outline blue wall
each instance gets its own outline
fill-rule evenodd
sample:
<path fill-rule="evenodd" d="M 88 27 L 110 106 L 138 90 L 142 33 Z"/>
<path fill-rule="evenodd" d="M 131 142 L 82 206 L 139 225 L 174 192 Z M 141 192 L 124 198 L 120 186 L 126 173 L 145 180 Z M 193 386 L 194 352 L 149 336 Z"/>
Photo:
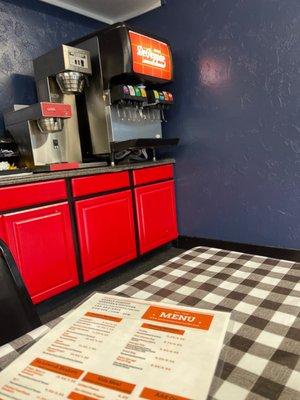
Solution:
<path fill-rule="evenodd" d="M 47 4 L 36 0 L 22 0 L 6 1 L 0 0 L 0 110 L 1 112 L 15 103 L 24 104 L 31 104 L 36 102 L 36 94 L 33 77 L 32 59 L 39 56 L 57 46 L 105 26 L 99 22 Z M 0 136 L 3 129 L 2 118 L 0 116 Z"/>
<path fill-rule="evenodd" d="M 176 101 L 176 105 L 169 115 L 165 130 L 167 136 L 178 136 L 182 141 L 175 154 L 177 161 L 177 191 L 180 233 L 184 235 L 264 245 L 271 245 L 290 248 L 300 248 L 300 47 L 300 0 L 187 0 L 167 0 L 166 6 L 130 21 L 136 26 L 170 40 L 173 49 L 176 73 L 173 89 Z"/>

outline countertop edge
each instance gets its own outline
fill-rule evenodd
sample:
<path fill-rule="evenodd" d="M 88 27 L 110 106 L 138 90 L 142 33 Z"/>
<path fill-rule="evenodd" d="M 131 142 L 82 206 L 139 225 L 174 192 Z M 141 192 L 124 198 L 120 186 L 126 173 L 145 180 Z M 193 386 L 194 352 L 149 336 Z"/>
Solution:
<path fill-rule="evenodd" d="M 112 167 L 113 166 L 94 167 L 81 169 L 67 170 L 63 171 L 51 172 L 39 173 L 30 175 L 6 178 L 0 178 L 0 187 L 31 183 L 47 181 L 52 181 L 52 180 L 87 176 L 99 174 L 111 173 L 131 170 L 157 166 L 169 164 L 175 164 L 175 159 L 171 158 L 164 159 L 155 161 L 149 161 L 133 164 L 116 166 Z"/>

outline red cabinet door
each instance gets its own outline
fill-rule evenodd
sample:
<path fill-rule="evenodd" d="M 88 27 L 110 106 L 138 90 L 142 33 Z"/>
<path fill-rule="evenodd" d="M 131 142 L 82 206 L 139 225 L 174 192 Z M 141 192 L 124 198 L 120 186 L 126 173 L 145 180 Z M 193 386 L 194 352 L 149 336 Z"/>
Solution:
<path fill-rule="evenodd" d="M 76 262 L 72 236 L 71 225 L 69 210 L 67 202 L 55 205 L 47 206 L 30 210 L 8 214 L 3 217 L 5 225 L 8 244 L 14 256 L 26 286 L 35 304 L 76 285 L 78 282 Z"/>
<path fill-rule="evenodd" d="M 5 237 L 5 233 L 3 220 L 3 216 L 0 215 L 0 239 L 4 241 L 6 240 Z"/>
<path fill-rule="evenodd" d="M 79 239 L 81 253 L 84 281 L 86 281 L 100 275 L 136 257 L 136 250 L 135 235 L 131 191 L 128 190 L 112 194 L 105 195 L 84 200 L 77 201 L 75 206 L 77 219 Z"/>
<path fill-rule="evenodd" d="M 140 243 L 140 250 L 142 254 L 150 250 L 177 238 L 178 234 L 177 227 L 174 181 L 171 180 L 166 182 L 148 185 L 134 189 L 137 209 L 138 228 Z"/>

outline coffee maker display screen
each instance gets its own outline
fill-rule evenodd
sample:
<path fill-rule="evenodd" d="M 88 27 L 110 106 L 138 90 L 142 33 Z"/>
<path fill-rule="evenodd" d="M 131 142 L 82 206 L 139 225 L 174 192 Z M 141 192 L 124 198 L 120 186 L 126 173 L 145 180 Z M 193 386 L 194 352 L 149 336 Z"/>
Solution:
<path fill-rule="evenodd" d="M 165 43 L 160 41 L 133 31 L 129 31 L 129 35 L 131 46 L 132 54 L 133 72 L 166 80 L 172 80 L 172 61 L 169 46 Z"/>

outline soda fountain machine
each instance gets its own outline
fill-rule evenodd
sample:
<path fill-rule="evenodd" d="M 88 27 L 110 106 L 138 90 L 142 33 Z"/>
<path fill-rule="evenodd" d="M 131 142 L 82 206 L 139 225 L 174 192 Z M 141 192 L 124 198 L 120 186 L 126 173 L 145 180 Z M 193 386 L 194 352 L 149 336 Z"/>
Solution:
<path fill-rule="evenodd" d="M 173 68 L 171 51 L 168 43 L 162 39 L 142 33 L 132 29 L 124 23 L 117 23 L 107 28 L 72 42 L 71 45 L 86 50 L 90 53 L 93 73 L 84 94 L 77 105 L 79 127 L 81 131 L 89 134 L 90 144 L 83 149 L 85 156 L 95 155 L 110 156 L 112 166 L 123 153 L 127 154 L 136 149 L 152 149 L 155 160 L 155 149 L 161 146 L 178 144 L 178 139 L 164 139 L 162 133 L 161 121 L 165 121 L 164 111 L 173 103 L 173 97 L 170 92 L 162 89 L 163 85 L 172 81 L 173 75 Z"/>

